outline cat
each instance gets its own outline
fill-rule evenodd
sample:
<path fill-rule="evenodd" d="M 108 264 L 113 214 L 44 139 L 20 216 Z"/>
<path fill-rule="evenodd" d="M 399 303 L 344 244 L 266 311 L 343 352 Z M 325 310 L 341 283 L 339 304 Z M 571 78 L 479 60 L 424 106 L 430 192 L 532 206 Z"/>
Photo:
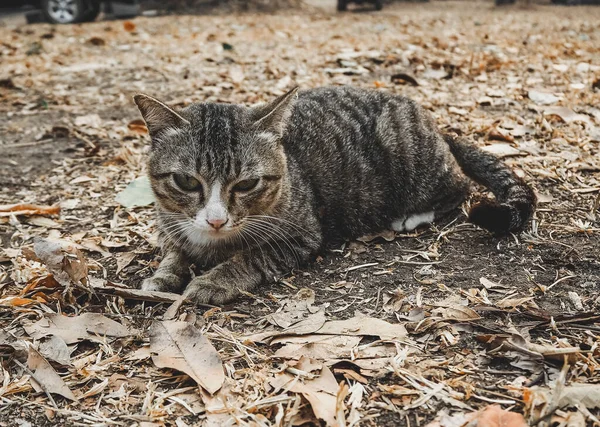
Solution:
<path fill-rule="evenodd" d="M 185 297 L 197 303 L 223 304 L 261 284 L 288 272 L 313 258 L 327 243 L 355 238 L 387 229 L 409 231 L 440 218 L 460 206 L 470 193 L 472 180 L 490 189 L 496 199 L 485 199 L 470 210 L 469 221 L 496 234 L 522 231 L 535 211 L 536 197 L 533 189 L 496 157 L 463 140 L 440 132 L 431 115 L 414 101 L 385 91 L 343 86 L 302 90 L 294 89 L 266 104 L 252 107 L 214 103 L 193 104 L 177 112 L 158 100 L 141 93 L 133 97 L 152 137 L 147 170 L 157 202 L 157 221 L 164 257 L 154 275 L 143 282 L 142 289 L 184 293 Z M 193 277 L 190 265 L 201 267 L 205 273 Z"/>

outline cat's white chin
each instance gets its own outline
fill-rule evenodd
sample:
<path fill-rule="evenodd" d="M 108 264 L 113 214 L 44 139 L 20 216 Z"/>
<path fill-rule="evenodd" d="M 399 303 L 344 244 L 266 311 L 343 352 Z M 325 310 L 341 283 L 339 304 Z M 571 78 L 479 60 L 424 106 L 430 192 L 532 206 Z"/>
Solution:
<path fill-rule="evenodd" d="M 213 244 L 223 242 L 230 239 L 236 232 L 233 230 L 221 230 L 217 231 L 211 230 L 202 230 L 197 228 L 193 228 L 193 229 L 186 231 L 186 237 L 189 243 L 195 246 L 209 246 Z"/>

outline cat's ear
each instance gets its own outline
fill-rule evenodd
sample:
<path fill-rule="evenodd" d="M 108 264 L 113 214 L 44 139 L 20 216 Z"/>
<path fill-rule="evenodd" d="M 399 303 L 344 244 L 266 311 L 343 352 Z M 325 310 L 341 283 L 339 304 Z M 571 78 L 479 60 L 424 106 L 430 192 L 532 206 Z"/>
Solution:
<path fill-rule="evenodd" d="M 160 101 L 147 95 L 142 94 L 138 94 L 133 97 L 134 101 L 138 107 L 146 124 L 151 137 L 156 137 L 163 131 L 169 129 L 177 129 L 189 124 L 189 122 L 172 109 Z"/>
<path fill-rule="evenodd" d="M 282 136 L 284 132 L 292 111 L 292 107 L 297 95 L 298 87 L 295 87 L 288 92 L 278 97 L 269 103 L 258 107 L 253 108 L 252 117 L 256 127 L 262 131 L 273 133 L 278 136 Z"/>

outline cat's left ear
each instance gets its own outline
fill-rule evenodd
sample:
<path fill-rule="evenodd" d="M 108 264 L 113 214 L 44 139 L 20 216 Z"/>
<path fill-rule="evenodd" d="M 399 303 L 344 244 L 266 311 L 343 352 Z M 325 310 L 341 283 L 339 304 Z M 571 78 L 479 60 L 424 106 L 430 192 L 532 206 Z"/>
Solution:
<path fill-rule="evenodd" d="M 293 105 L 297 95 L 298 87 L 294 87 L 293 89 L 269 103 L 252 109 L 252 116 L 255 126 L 262 131 L 273 133 L 279 137 L 283 135 L 291 114 Z"/>
<path fill-rule="evenodd" d="M 142 94 L 138 94 L 133 97 L 134 101 L 138 107 L 147 126 L 150 136 L 154 138 L 159 136 L 160 133 L 168 129 L 178 129 L 191 123 L 172 109 L 160 101 L 147 95 Z"/>

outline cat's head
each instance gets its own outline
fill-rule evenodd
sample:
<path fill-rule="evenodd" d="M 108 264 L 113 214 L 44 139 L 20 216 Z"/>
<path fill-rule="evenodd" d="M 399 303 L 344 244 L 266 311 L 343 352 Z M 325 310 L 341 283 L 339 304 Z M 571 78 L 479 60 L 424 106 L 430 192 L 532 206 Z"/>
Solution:
<path fill-rule="evenodd" d="M 183 234 L 188 242 L 202 246 L 229 240 L 240 232 L 251 217 L 257 221 L 260 215 L 273 215 L 273 211 L 289 189 L 286 183 L 287 167 L 286 158 L 281 141 L 290 115 L 296 92 L 296 88 L 267 104 L 256 107 L 210 103 L 193 104 L 177 113 L 160 101 L 146 95 L 136 95 L 134 99 L 145 121 L 152 140 L 148 164 L 148 172 L 161 214 L 171 228 L 163 232 L 177 236 Z"/>

